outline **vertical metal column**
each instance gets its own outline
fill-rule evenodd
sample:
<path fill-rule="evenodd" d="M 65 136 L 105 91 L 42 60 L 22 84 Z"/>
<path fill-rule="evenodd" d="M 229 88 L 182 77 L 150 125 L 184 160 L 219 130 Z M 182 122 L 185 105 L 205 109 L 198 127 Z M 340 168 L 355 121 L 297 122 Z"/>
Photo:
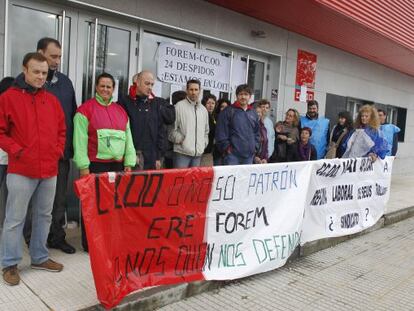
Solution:
<path fill-rule="evenodd" d="M 233 90 L 232 86 L 233 70 L 234 53 L 235 52 L 231 51 L 231 56 L 230 54 L 231 59 L 230 66 L 229 85 L 229 99 L 231 103 L 233 100 Z"/>
<path fill-rule="evenodd" d="M 63 72 L 64 68 L 65 47 L 65 28 L 66 12 L 64 9 L 62 12 L 62 16 L 61 35 L 61 57 L 60 68 L 60 72 Z"/>
<path fill-rule="evenodd" d="M 7 0 L 5 0 L 4 15 L 5 13 L 4 30 L 4 46 L 3 57 L 4 55 L 3 62 L 3 76 L 4 78 L 7 74 L 7 69 L 6 67 L 8 55 L 7 56 L 8 48 L 8 15 L 9 1 Z"/>
<path fill-rule="evenodd" d="M 247 85 L 248 81 L 249 67 L 250 55 L 247 55 L 246 71 L 245 82 Z"/>
<path fill-rule="evenodd" d="M 97 47 L 97 43 L 98 25 L 98 18 L 95 18 L 94 40 L 93 45 L 93 51 L 92 70 L 92 80 L 91 86 L 92 84 L 91 92 L 91 98 L 94 97 L 95 93 L 95 88 L 96 70 L 96 65 Z"/>

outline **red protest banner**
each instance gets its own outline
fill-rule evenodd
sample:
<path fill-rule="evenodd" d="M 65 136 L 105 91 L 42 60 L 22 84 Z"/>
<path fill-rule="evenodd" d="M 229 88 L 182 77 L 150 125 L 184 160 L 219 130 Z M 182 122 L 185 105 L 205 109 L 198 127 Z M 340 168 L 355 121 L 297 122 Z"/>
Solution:
<path fill-rule="evenodd" d="M 156 171 L 144 171 L 128 173 L 116 173 L 92 174 L 75 182 L 75 187 L 81 201 L 84 221 L 89 247 L 90 258 L 98 299 L 105 308 L 110 308 L 119 303 L 124 296 L 133 291 L 149 286 L 187 282 L 203 279 L 202 271 L 205 259 L 206 245 L 204 239 L 205 217 L 213 176 L 213 168 L 195 168 L 191 169 Z"/>

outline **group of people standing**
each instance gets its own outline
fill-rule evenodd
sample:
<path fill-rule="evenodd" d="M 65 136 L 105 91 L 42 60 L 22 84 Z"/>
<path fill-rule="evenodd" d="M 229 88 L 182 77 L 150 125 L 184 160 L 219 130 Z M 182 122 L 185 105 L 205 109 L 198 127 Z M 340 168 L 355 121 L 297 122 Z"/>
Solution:
<path fill-rule="evenodd" d="M 108 73 L 102 73 L 96 78 L 95 96 L 77 107 L 73 86 L 68 77 L 58 71 L 61 58 L 61 45 L 56 39 L 44 38 L 38 41 L 37 52 L 28 53 L 23 60 L 23 71 L 16 79 L 6 78 L 2 80 L 0 102 L 0 148 L 5 151 L 0 155 L 0 183 L 6 179 L 8 192 L 4 224 L 2 219 L 1 261 L 4 281 L 10 285 L 17 285 L 20 280 L 17 267 L 22 258 L 22 235 L 30 248 L 31 268 L 57 272 L 63 270 L 63 265 L 49 258 L 47 247 L 59 249 L 68 254 L 75 253 L 76 249 L 67 243 L 63 227 L 70 160 L 72 158 L 82 176 L 110 171 L 155 170 L 163 168 L 182 168 L 218 165 L 261 164 L 272 162 L 303 161 L 319 159 L 325 157 L 346 157 L 369 156 L 374 160 L 396 151 L 395 145 L 386 142 L 383 137 L 395 139 L 396 129 L 390 127 L 381 131 L 377 110 L 370 106 L 362 107 L 354 124 L 348 112 L 339 113 L 338 122 L 330 133 L 328 118 L 318 116 L 318 102 L 309 100 L 306 116 L 300 116 L 296 109 L 286 111 L 285 120 L 274 124 L 269 116 L 270 104 L 266 99 L 250 105 L 252 90 L 247 84 L 239 85 L 236 90 L 236 99 L 234 103 L 208 95 L 200 101 L 201 84 L 198 80 L 187 80 L 186 90 L 173 93 L 169 101 L 154 95 L 152 91 L 155 81 L 153 73 L 144 70 L 134 76 L 128 94 L 122 94 L 117 102 L 112 99 L 116 80 Z M 82 247 L 88 252 L 88 246 L 85 230 L 82 224 Z"/>
<path fill-rule="evenodd" d="M 236 91 L 236 100 L 234 104 L 227 103 L 229 107 L 223 110 L 219 104 L 213 107 L 214 96 L 210 95 L 201 101 L 207 106 L 207 98 L 210 103 L 208 107 L 210 119 L 215 121 L 210 123 L 209 146 L 202 157 L 212 152 L 214 161 L 208 164 L 220 165 L 256 164 L 315 160 L 324 158 L 361 157 L 369 156 L 373 161 L 378 157 L 383 158 L 388 155 L 396 155 L 397 149 L 399 128 L 395 125 L 386 123 L 386 112 L 371 105 L 365 105 L 361 107 L 355 121 L 348 111 L 339 112 L 336 124 L 331 128 L 329 119 L 319 115 L 319 106 L 317 101 L 311 100 L 307 102 L 307 114 L 301 117 L 296 109 L 291 108 L 287 110 L 284 120 L 275 123 L 269 118 L 270 103 L 266 98 L 249 105 L 252 92 L 248 85 L 240 85 Z"/>

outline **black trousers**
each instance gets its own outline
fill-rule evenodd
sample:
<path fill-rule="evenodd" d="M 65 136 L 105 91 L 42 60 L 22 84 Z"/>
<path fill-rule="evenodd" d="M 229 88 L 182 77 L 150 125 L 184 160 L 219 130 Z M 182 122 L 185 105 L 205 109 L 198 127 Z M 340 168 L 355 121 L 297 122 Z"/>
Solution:
<path fill-rule="evenodd" d="M 65 160 L 61 159 L 58 163 L 58 172 L 56 184 L 56 190 L 53 207 L 52 214 L 52 220 L 50 230 L 48 237 L 48 244 L 53 245 L 59 244 L 65 240 L 66 234 L 63 226 L 65 222 L 65 211 L 67 207 L 66 194 L 67 194 L 68 178 L 70 167 L 70 160 Z M 31 210 L 31 205 L 29 202 L 29 207 L 27 215 L 23 232 L 25 240 L 28 244 L 30 241 L 32 225 Z"/>
<path fill-rule="evenodd" d="M 89 168 L 90 173 L 96 173 L 94 174 L 109 172 L 119 172 L 124 170 L 124 166 L 122 162 L 108 162 L 104 163 L 100 162 L 91 162 Z M 83 219 L 83 215 L 82 214 L 81 221 L 81 227 L 82 241 L 81 239 L 83 249 L 88 252 L 88 243 L 87 241 L 85 227 Z"/>
<path fill-rule="evenodd" d="M 64 241 L 66 237 L 65 229 L 64 231 L 63 227 L 65 220 L 65 213 L 67 206 L 67 200 L 66 200 L 68 181 L 68 177 L 70 169 L 70 160 L 59 160 L 56 191 L 52 213 L 52 221 L 48 238 L 48 243 L 52 245 L 57 244 Z"/>

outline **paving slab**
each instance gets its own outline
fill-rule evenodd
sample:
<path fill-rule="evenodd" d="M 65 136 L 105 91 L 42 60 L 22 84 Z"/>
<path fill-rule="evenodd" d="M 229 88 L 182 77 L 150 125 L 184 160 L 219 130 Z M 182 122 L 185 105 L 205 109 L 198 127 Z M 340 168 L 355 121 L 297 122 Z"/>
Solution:
<path fill-rule="evenodd" d="M 201 307 L 204 311 L 245 310 L 392 310 L 414 310 L 414 241 L 414 217 L 356 238 L 331 248 L 323 250 L 306 257 L 301 258 L 277 270 L 236 281 L 217 290 L 204 293 L 169 305 L 158 309 L 160 311 L 176 311 L 193 310 Z"/>

